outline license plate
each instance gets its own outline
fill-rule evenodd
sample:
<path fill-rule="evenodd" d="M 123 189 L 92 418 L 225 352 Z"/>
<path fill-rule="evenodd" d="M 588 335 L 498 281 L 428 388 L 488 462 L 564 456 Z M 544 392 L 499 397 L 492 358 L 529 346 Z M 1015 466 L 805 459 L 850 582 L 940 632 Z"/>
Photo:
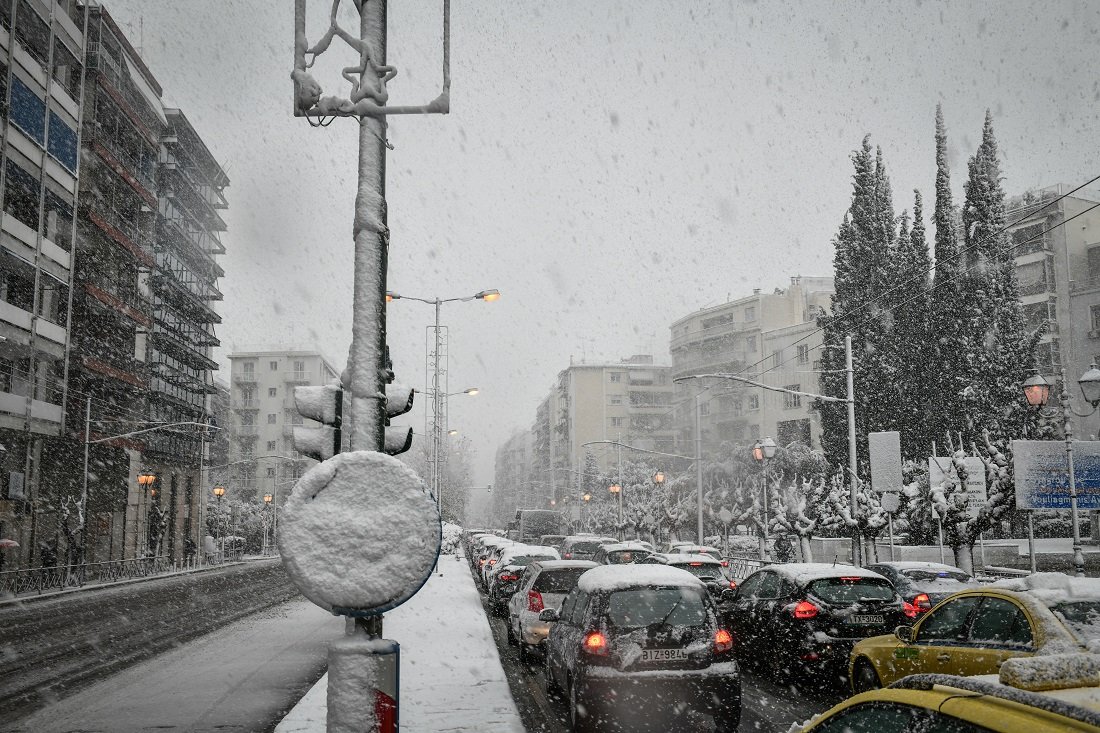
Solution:
<path fill-rule="evenodd" d="M 648 649 L 642 650 L 641 661 L 646 662 L 681 661 L 688 659 L 688 655 L 683 649 L 677 648 L 672 649 Z"/>
<path fill-rule="evenodd" d="M 884 624 L 884 616 L 876 614 L 857 614 L 849 617 L 848 622 L 850 624 L 868 625 L 875 624 Z"/>

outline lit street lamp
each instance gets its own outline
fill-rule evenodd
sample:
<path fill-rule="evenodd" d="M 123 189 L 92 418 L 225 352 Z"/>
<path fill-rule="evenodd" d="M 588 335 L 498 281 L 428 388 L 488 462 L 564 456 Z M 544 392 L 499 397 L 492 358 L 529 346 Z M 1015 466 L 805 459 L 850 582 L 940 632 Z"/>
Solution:
<path fill-rule="evenodd" d="M 665 475 L 662 471 L 658 469 L 653 476 L 653 480 L 654 484 L 660 487 L 664 484 L 665 480 Z"/>
<path fill-rule="evenodd" d="M 620 539 L 623 539 L 622 533 L 623 533 L 624 518 L 623 511 L 622 488 L 621 484 L 617 483 L 614 483 L 609 486 L 609 492 L 613 495 L 618 495 L 619 520 L 618 523 L 619 525 Z"/>
<path fill-rule="evenodd" d="M 221 501 L 226 492 L 225 486 L 217 485 L 211 490 L 217 499 L 218 519 L 216 528 L 218 533 L 218 549 L 220 556 L 219 561 L 224 559 L 224 550 L 222 536 L 222 522 Z"/>
<path fill-rule="evenodd" d="M 756 441 L 752 449 L 752 455 L 755 460 L 761 463 L 763 471 L 762 501 L 763 517 L 761 540 L 760 544 L 761 560 L 769 560 L 768 549 L 768 520 L 767 463 L 768 459 L 774 458 L 778 447 L 772 438 L 769 436 Z"/>
<path fill-rule="evenodd" d="M 265 506 L 264 523 L 263 554 L 265 557 L 269 553 L 268 530 L 268 525 L 266 508 L 271 506 L 273 499 L 273 494 L 269 493 L 265 493 L 263 497 L 266 507 Z"/>
<path fill-rule="evenodd" d="M 1064 367 L 1061 371 L 1061 378 L 1059 386 L 1059 406 L 1061 410 L 1067 457 L 1075 575 L 1084 577 L 1084 560 L 1079 527 L 1078 498 L 1074 462 L 1072 416 L 1089 417 L 1100 404 L 1100 371 L 1094 361 L 1088 370 L 1078 380 L 1084 398 L 1093 408 L 1085 413 L 1077 413 L 1071 406 Z M 1022 390 L 1028 405 L 1040 409 L 1040 414 L 1052 417 L 1058 415 L 1058 410 L 1054 409 L 1049 412 L 1042 412 L 1041 408 L 1047 404 L 1052 386 L 1037 372 L 1022 384 Z"/>
<path fill-rule="evenodd" d="M 150 490 L 154 491 L 153 486 L 156 480 L 156 475 L 151 471 L 147 469 L 143 469 L 136 478 L 143 491 L 140 500 L 141 504 L 141 508 L 138 513 L 138 518 L 140 530 L 139 535 L 138 546 L 135 550 L 135 555 L 139 557 L 143 557 L 148 549 L 146 548 L 148 533 L 148 520 L 146 502 L 146 498 Z M 140 548 L 140 555 L 138 551 Z"/>

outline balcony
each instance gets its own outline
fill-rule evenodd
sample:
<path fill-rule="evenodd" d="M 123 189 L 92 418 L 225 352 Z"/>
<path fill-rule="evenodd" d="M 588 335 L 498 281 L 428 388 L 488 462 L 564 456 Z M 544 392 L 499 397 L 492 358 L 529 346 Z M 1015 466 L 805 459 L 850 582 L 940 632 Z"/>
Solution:
<path fill-rule="evenodd" d="M 292 371 L 284 373 L 284 381 L 288 383 L 298 383 L 307 384 L 312 383 L 313 379 L 312 372 L 304 371 Z"/>
<path fill-rule="evenodd" d="M 258 437 L 258 425 L 239 425 L 234 427 L 232 433 L 234 437 L 242 441 L 251 442 L 255 441 Z"/>
<path fill-rule="evenodd" d="M 232 376 L 233 383 L 244 384 L 256 384 L 257 380 L 255 372 L 241 372 Z"/>
<path fill-rule="evenodd" d="M 1078 280 L 1070 280 L 1070 290 L 1071 294 L 1077 294 L 1092 291 L 1100 288 L 1100 274 L 1094 276 L 1085 278 Z"/>
<path fill-rule="evenodd" d="M 1051 288 L 1045 280 L 1026 283 L 1021 283 L 1018 287 L 1018 294 L 1022 297 L 1043 294 L 1051 292 Z"/>
<path fill-rule="evenodd" d="M 259 400 L 242 400 L 232 405 L 232 409 L 245 412 L 254 412 L 259 410 Z"/>

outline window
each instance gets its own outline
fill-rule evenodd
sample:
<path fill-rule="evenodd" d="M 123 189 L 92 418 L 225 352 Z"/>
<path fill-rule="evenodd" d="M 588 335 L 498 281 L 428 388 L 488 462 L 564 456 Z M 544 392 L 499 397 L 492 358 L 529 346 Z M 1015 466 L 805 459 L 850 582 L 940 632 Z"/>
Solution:
<path fill-rule="evenodd" d="M 746 338 L 746 351 L 749 353 L 756 353 L 757 349 L 756 338 L 751 336 Z"/>
<path fill-rule="evenodd" d="M 295 411 L 290 414 L 290 421 L 291 425 L 303 425 L 303 419 L 300 413 Z"/>
<path fill-rule="evenodd" d="M 1100 336 L 1100 305 L 1094 305 L 1090 307 L 1090 315 L 1091 329 L 1096 336 Z"/>
<path fill-rule="evenodd" d="M 610 423 L 612 427 L 621 427 L 623 423 L 623 418 L 619 417 L 610 417 Z"/>
<path fill-rule="evenodd" d="M 991 597 L 984 599 L 972 622 L 969 637 L 970 642 L 981 645 L 1023 647 L 1032 645 L 1032 634 L 1030 624 L 1020 608 L 1010 601 Z"/>
<path fill-rule="evenodd" d="M 251 460 L 253 457 L 253 448 L 250 446 L 242 446 L 240 454 L 241 454 L 241 459 L 246 460 Z"/>
<path fill-rule="evenodd" d="M 780 579 L 778 575 L 771 572 L 762 574 L 759 587 L 756 593 L 756 597 L 763 599 L 778 598 L 780 583 Z"/>
<path fill-rule="evenodd" d="M 243 427 L 250 427 L 254 425 L 253 416 L 250 414 L 244 414 L 240 416 L 240 425 Z"/>
<path fill-rule="evenodd" d="M 797 360 L 799 364 L 805 364 L 809 363 L 809 345 L 797 345 Z"/>
<path fill-rule="evenodd" d="M 274 478 L 276 475 L 276 471 L 275 467 L 267 467 L 266 472 L 266 476 L 269 478 Z"/>
<path fill-rule="evenodd" d="M 268 396 L 271 397 L 276 397 L 277 395 L 277 388 L 275 387 L 272 387 L 268 388 Z"/>
<path fill-rule="evenodd" d="M 590 597 L 587 593 L 580 591 L 577 595 L 570 614 L 569 623 L 572 625 L 579 625 L 583 622 L 585 613 L 586 612 Z"/>
<path fill-rule="evenodd" d="M 241 400 L 243 406 L 247 406 L 251 404 L 254 400 L 254 391 L 251 387 L 241 388 Z"/>
<path fill-rule="evenodd" d="M 9 159 L 7 163 L 7 174 L 4 193 L 4 210 L 25 225 L 36 231 L 38 230 L 38 206 L 41 184 L 39 180 Z"/>
<path fill-rule="evenodd" d="M 749 410 L 758 410 L 760 406 L 760 399 L 758 395 L 749 395 L 747 401 Z"/>
<path fill-rule="evenodd" d="M 782 360 L 782 350 L 776 350 L 771 353 L 770 360 L 771 364 L 769 365 L 773 368 L 777 368 L 780 364 Z"/>
<path fill-rule="evenodd" d="M 276 445 L 276 441 L 267 441 L 267 450 L 270 451 L 275 451 L 277 450 Z"/>
<path fill-rule="evenodd" d="M 622 405 L 622 395 L 610 395 L 610 405 Z"/>
<path fill-rule="evenodd" d="M 961 641 L 965 636 L 968 619 L 980 601 L 979 597 L 968 596 L 949 601 L 943 604 L 929 614 L 920 625 L 917 636 L 917 643 L 956 642 Z"/>
<path fill-rule="evenodd" d="M 709 403 L 702 403 L 699 408 L 700 414 L 702 416 L 709 416 L 710 412 L 710 407 Z"/>
<path fill-rule="evenodd" d="M 15 29 L 15 35 L 28 52 L 40 62 L 44 65 L 49 57 L 50 37 L 49 24 L 35 11 L 27 0 L 20 0 L 17 10 Z"/>
<path fill-rule="evenodd" d="M 54 42 L 53 69 L 53 80 L 67 91 L 74 98 L 78 97 L 78 90 L 81 74 L 81 67 L 76 58 L 60 40 L 55 37 Z"/>
<path fill-rule="evenodd" d="M 617 372 L 613 372 L 609 374 L 610 382 L 617 383 L 621 382 L 621 373 Z"/>
<path fill-rule="evenodd" d="M 277 415 L 274 413 L 269 413 L 267 416 L 267 424 L 277 424 Z"/>
<path fill-rule="evenodd" d="M 892 703 L 873 702 L 853 706 L 830 718 L 816 729 L 820 733 L 902 733 L 909 730 L 918 713 L 918 709 Z"/>
<path fill-rule="evenodd" d="M 801 407 L 801 395 L 796 394 L 784 393 L 784 405 L 785 409 L 793 409 Z M 795 384 L 793 385 L 787 385 L 783 388 L 797 392 L 801 389 L 800 384 Z"/>
<path fill-rule="evenodd" d="M 11 104 L 10 119 L 30 137 L 41 145 L 45 144 L 45 131 L 46 111 L 45 102 L 18 77 L 13 77 L 13 81 L 11 93 Z"/>
<path fill-rule="evenodd" d="M 1087 255 L 1088 277 L 1091 284 L 1100 284 L 1100 245 L 1090 247 L 1087 251 Z"/>
<path fill-rule="evenodd" d="M 269 363 L 269 367 L 270 371 L 278 371 L 278 361 L 270 361 Z"/>
<path fill-rule="evenodd" d="M 77 168 L 78 155 L 77 150 L 77 136 L 75 131 L 71 128 L 55 113 L 51 111 L 49 115 L 49 131 L 48 152 L 70 171 L 75 172 Z"/>
<path fill-rule="evenodd" d="M 305 371 L 305 361 L 294 361 L 294 371 L 300 373 Z"/>
<path fill-rule="evenodd" d="M 255 362 L 246 362 L 242 364 L 242 372 L 244 376 L 249 377 L 254 377 L 255 369 Z"/>
<path fill-rule="evenodd" d="M 745 322 L 752 322 L 756 320 L 755 307 L 746 307 L 745 312 Z"/>
<path fill-rule="evenodd" d="M 48 184 L 45 191 L 45 227 L 44 236 L 55 244 L 67 251 L 71 251 L 73 215 L 69 200 L 64 199 L 53 192 Z"/>

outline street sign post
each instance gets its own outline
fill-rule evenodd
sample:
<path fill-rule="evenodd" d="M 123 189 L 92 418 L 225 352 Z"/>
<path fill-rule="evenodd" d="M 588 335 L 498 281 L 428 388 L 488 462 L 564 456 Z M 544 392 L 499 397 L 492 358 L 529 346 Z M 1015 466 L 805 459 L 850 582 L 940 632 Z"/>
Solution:
<path fill-rule="evenodd" d="M 881 494 L 880 503 L 883 510 L 887 512 L 888 524 L 888 533 L 890 560 L 894 561 L 895 555 L 892 517 L 894 513 L 900 508 L 900 493 L 892 491 Z"/>
<path fill-rule="evenodd" d="M 1065 443 L 1061 441 L 1041 441 L 1019 440 L 1012 443 L 1017 509 L 1070 509 L 1069 472 Z M 1078 510 L 1100 510 L 1100 441 L 1074 441 L 1073 448 Z"/>
<path fill-rule="evenodd" d="M 967 472 L 966 490 L 965 494 L 955 494 L 955 501 L 961 501 L 961 496 L 966 496 L 968 503 L 968 513 L 971 518 L 976 517 L 980 509 L 987 501 L 987 493 L 985 473 L 985 465 L 979 457 L 966 457 L 963 462 Z M 950 457 L 929 457 L 929 486 L 933 489 L 943 483 L 948 475 L 958 482 L 958 476 Z M 932 508 L 932 515 L 934 519 L 941 519 L 933 503 Z"/>
<path fill-rule="evenodd" d="M 900 441 L 900 433 L 896 431 L 874 432 L 868 434 L 869 457 L 872 489 L 881 494 L 888 492 L 901 492 L 903 488 L 902 463 Z"/>

